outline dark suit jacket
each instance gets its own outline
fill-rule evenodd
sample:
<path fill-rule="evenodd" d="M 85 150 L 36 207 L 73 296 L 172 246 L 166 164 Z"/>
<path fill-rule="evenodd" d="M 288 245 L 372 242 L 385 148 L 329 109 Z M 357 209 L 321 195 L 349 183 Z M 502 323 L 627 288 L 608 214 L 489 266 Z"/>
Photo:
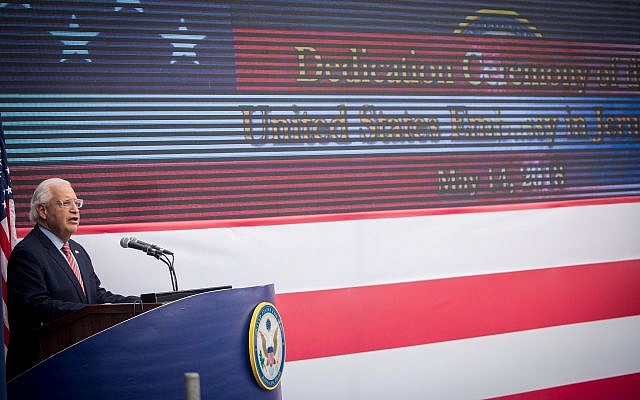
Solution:
<path fill-rule="evenodd" d="M 69 241 L 71 250 L 76 259 L 83 278 L 86 294 L 84 294 L 80 285 L 64 257 L 39 228 L 35 227 L 27 236 L 16 245 L 11 254 L 7 268 L 8 297 L 7 301 L 10 332 L 9 350 L 7 360 L 7 374 L 9 379 L 26 370 L 37 362 L 38 354 L 38 346 L 33 333 L 42 325 L 89 304 L 133 302 L 139 300 L 136 296 L 127 297 L 111 293 L 100 286 L 100 281 L 94 271 L 90 257 L 82 246 L 73 240 Z"/>

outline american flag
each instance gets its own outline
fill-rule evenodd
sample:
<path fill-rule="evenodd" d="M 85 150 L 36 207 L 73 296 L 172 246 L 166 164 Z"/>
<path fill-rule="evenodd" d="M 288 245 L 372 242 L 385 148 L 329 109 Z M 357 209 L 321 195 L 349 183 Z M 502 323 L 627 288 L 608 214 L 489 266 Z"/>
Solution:
<path fill-rule="evenodd" d="M 8 315 L 6 306 L 7 302 L 7 265 L 9 256 L 17 241 L 15 225 L 15 210 L 12 190 L 12 186 L 7 159 L 6 146 L 2 126 L 0 121 L 0 150 L 1 164 L 0 183 L 1 187 L 0 194 L 0 200 L 2 204 L 0 208 L 0 246 L 2 250 L 0 260 L 0 265 L 2 273 L 2 299 L 3 333 L 5 356 L 8 348 L 9 332 Z"/>

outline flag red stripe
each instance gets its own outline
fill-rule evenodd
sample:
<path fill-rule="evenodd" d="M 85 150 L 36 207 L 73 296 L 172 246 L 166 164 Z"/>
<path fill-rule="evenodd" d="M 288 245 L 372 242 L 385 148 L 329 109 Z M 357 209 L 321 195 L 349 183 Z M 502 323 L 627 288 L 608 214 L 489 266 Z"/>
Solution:
<path fill-rule="evenodd" d="M 482 40 L 486 40 L 487 44 L 496 43 L 496 39 L 490 37 L 486 38 L 457 36 L 427 35 L 422 34 L 390 33 L 363 32 L 321 31 L 306 30 L 302 31 L 298 30 L 286 30 L 251 28 L 243 28 L 233 28 L 233 33 L 247 35 L 251 34 L 255 35 L 256 40 L 262 40 L 269 35 L 277 35 L 285 37 L 292 36 L 298 37 L 304 35 L 305 37 L 316 36 L 323 38 L 330 36 L 338 39 L 337 43 L 345 44 L 345 39 L 349 40 L 356 38 L 360 38 L 360 40 L 386 39 L 395 45 L 401 40 L 415 41 L 429 43 L 442 41 L 446 40 L 455 43 L 468 43 L 476 45 Z M 565 46 L 566 50 L 570 46 L 575 46 L 582 47 L 586 46 L 595 47 L 605 47 L 600 43 L 594 42 L 538 39 L 535 44 L 542 46 Z M 506 44 L 508 43 L 521 44 L 528 41 L 527 45 L 531 45 L 530 41 L 526 38 L 503 38 L 502 35 L 499 39 L 499 44 Z M 640 45 L 616 43 L 616 49 L 640 49 Z"/>
<path fill-rule="evenodd" d="M 495 398 L 492 400 L 600 400 L 605 399 L 628 400 L 634 400 L 640 398 L 640 373 L 632 374 L 567 385 L 500 397 Z"/>
<path fill-rule="evenodd" d="M 437 177 L 436 171 L 430 175 L 421 174 L 414 169 L 407 169 L 403 171 L 356 172 L 352 173 L 341 172 L 329 173 L 317 173 L 312 175 L 306 174 L 295 174 L 289 173 L 285 175 L 261 176 L 259 178 L 261 182 L 272 182 L 296 180 L 307 180 L 312 179 L 316 180 L 329 179 L 370 178 L 375 181 L 380 178 L 393 177 L 397 176 L 401 177 L 405 176 L 412 177 L 416 175 L 420 175 L 425 176 L 424 181 L 436 181 Z M 178 184 L 184 185 L 193 183 L 200 184 L 213 183 L 256 182 L 257 176 L 210 177 L 210 173 L 203 177 L 195 177 L 189 178 L 181 177 L 177 179 L 166 179 L 167 174 L 161 179 L 152 179 L 138 180 L 130 179 L 126 181 L 127 186 L 135 186 L 139 185 L 148 186 L 156 186 Z M 99 184 L 105 187 L 122 187 L 122 182 L 116 181 L 106 182 L 99 182 Z M 78 188 L 96 186 L 96 182 L 78 182 L 73 185 Z"/>
<path fill-rule="evenodd" d="M 250 92 L 276 91 L 286 93 L 302 92 L 311 93 L 328 93 L 332 94 L 337 93 L 357 93 L 368 94 L 372 92 L 372 87 L 341 87 L 337 86 L 329 87 L 317 87 L 297 85 L 292 85 L 294 79 L 243 78 L 239 76 L 236 80 L 238 83 L 237 91 Z M 479 88 L 432 88 L 418 87 L 414 88 L 396 87 L 375 87 L 375 92 L 380 93 L 400 93 L 405 94 L 420 93 L 424 93 L 444 95 L 463 95 L 471 93 L 508 95 L 506 94 L 517 94 L 521 96 L 536 96 L 555 93 L 550 89 L 543 87 L 539 89 L 522 90 L 524 89 L 494 88 L 489 89 Z M 623 89 L 621 90 L 598 90 L 597 94 L 618 95 L 626 95 L 638 93 Z"/>
<path fill-rule="evenodd" d="M 444 168 L 459 167 L 472 168 L 491 167 L 496 165 L 496 154 L 489 156 L 465 156 L 464 161 L 438 156 L 431 156 L 420 159 L 394 160 L 394 157 L 373 159 L 369 158 L 352 159 L 302 160 L 292 160 L 287 164 L 272 160 L 266 161 L 259 165 L 236 161 L 201 163 L 163 163 L 134 166 L 127 164 L 101 165 L 100 169 L 93 165 L 81 165 L 69 170 L 74 171 L 63 175 L 69 180 L 86 178 L 89 174 L 94 179 L 105 178 L 128 178 L 127 182 L 132 181 L 132 177 L 160 177 L 164 179 L 171 176 L 205 176 L 217 175 L 252 174 L 283 173 L 327 171 L 337 171 L 341 173 L 348 170 L 367 171 L 373 171 L 377 169 L 384 169 L 386 173 L 391 169 L 403 169 L 415 173 L 424 169 L 438 167 Z M 519 167 L 528 161 L 517 155 L 510 156 L 500 156 L 505 164 Z M 19 172 L 29 172 L 29 180 L 38 181 L 49 178 L 54 171 L 47 169 L 51 173 L 35 175 L 33 170 Z M 582 159 L 562 161 L 565 163 L 580 164 Z M 101 173 L 106 167 L 113 172 Z M 365 164 L 366 159 L 370 161 Z M 164 168 L 176 170 L 165 170 Z M 358 176 L 363 174 L 358 172 Z M 253 175 L 252 179 L 257 178 Z"/>
<path fill-rule="evenodd" d="M 410 346 L 568 324 L 635 315 L 640 313 L 640 260 L 624 261 L 432 280 L 404 283 L 282 294 L 277 295 L 277 306 L 283 318 L 287 340 L 287 359 L 291 361 Z"/>
<path fill-rule="evenodd" d="M 339 213 L 349 209 L 352 213 L 367 211 L 373 211 L 389 209 L 396 210 L 407 209 L 425 209 L 429 207 L 441 207 L 451 204 L 452 199 L 444 199 L 429 203 L 423 200 L 386 202 L 379 204 L 367 204 L 349 203 L 349 201 L 324 203 L 316 204 L 293 206 L 294 204 L 278 207 L 279 203 L 275 201 L 273 207 L 266 209 L 262 209 L 251 203 L 236 202 L 232 207 L 240 209 L 213 206 L 211 210 L 206 206 L 193 207 L 187 212 L 183 211 L 184 207 L 176 206 L 169 206 L 153 211 L 153 207 L 130 207 L 110 210 L 121 213 L 117 215 L 103 215 L 105 211 L 89 210 L 83 211 L 84 219 L 89 219 L 94 224 L 108 224 L 121 221 L 131 221 L 142 223 L 157 220 L 157 210 L 163 211 L 163 217 L 167 220 L 179 219 L 186 220 L 210 219 L 214 220 L 227 218 L 233 216 L 239 219 L 256 217 L 256 215 L 269 216 L 276 216 L 284 214 L 314 215 L 324 213 L 328 214 Z M 519 199 L 525 201 L 535 200 L 537 196 L 532 196 Z M 171 208 L 177 211 L 170 212 Z"/>
<path fill-rule="evenodd" d="M 287 189 L 302 189 L 305 194 L 316 188 L 322 194 L 343 193 L 344 188 L 350 188 L 371 185 L 380 184 L 380 179 L 358 182 L 340 180 L 324 182 L 311 181 L 304 183 L 295 183 L 289 182 L 276 184 L 272 183 L 268 184 L 258 184 L 254 183 L 243 185 L 233 185 L 234 191 L 252 190 L 264 197 L 266 195 L 281 194 L 280 190 Z M 110 195 L 132 196 L 142 194 L 146 194 L 150 197 L 157 198 L 162 194 L 178 193 L 178 195 L 193 192 L 197 192 L 210 191 L 201 187 L 189 189 L 183 186 L 184 182 L 176 181 L 150 181 L 144 186 L 158 186 L 167 185 L 160 190 L 150 189 L 147 187 L 140 189 L 131 189 L 101 190 L 97 193 L 101 196 Z M 396 184 L 400 183 L 422 188 L 421 184 L 426 183 L 424 178 L 416 179 L 394 179 L 392 182 Z M 81 190 L 86 188 L 91 189 L 100 187 L 99 183 L 90 183 L 83 185 L 73 185 Z M 18 199 L 28 202 L 31 196 L 17 196 Z M 210 190 L 224 191 L 225 187 L 218 186 Z M 333 188 L 341 188 L 331 191 L 325 190 L 324 187 Z M 406 190 L 406 187 L 396 187 L 395 190 Z M 387 187 L 376 189 L 379 191 L 390 189 Z M 272 192 L 265 193 L 265 189 Z M 385 180 L 387 184 L 392 181 Z M 172 200 L 177 197 L 171 196 Z"/>
<path fill-rule="evenodd" d="M 3 228 L 5 227 L 0 227 L 0 248 L 4 255 L 7 260 L 12 250 L 12 246 L 10 240 L 9 233 Z"/>
<path fill-rule="evenodd" d="M 493 163 L 497 160 L 527 161 L 533 158 L 544 158 L 549 155 L 544 152 L 528 152 L 524 154 L 466 154 L 463 162 L 450 155 L 429 154 L 425 155 L 408 155 L 396 156 L 392 155 L 374 156 L 314 158 L 261 160 L 192 161 L 184 162 L 155 162 L 151 164 L 129 163 L 112 163 L 62 165 L 58 166 L 44 165 L 16 166 L 12 167 L 12 174 L 28 174 L 33 180 L 38 182 L 62 171 L 74 171 L 70 172 L 65 172 L 64 177 L 82 177 L 88 171 L 100 173 L 107 168 L 120 176 L 124 176 L 121 171 L 125 170 L 123 174 L 137 175 L 140 170 L 151 169 L 156 172 L 161 170 L 164 176 L 172 170 L 179 170 L 179 174 L 190 168 L 214 168 L 219 172 L 224 172 L 229 167 L 260 169 L 270 166 L 276 168 L 306 168 L 310 166 L 321 165 L 325 166 L 337 163 L 341 166 L 352 164 L 368 169 L 376 165 L 385 166 L 390 164 L 405 165 L 411 165 L 416 162 L 450 164 L 477 165 L 486 161 Z M 572 160 L 578 160 L 581 155 L 594 153 L 590 151 L 556 151 L 554 155 L 566 157 Z M 86 172 L 76 175 L 76 171 Z M 300 164 L 303 167 L 292 167 Z"/>
<path fill-rule="evenodd" d="M 231 205 L 226 207 L 215 207 L 208 203 L 198 203 L 191 205 L 190 212 L 185 214 L 185 204 L 178 202 L 180 198 L 172 198 L 161 204 L 155 205 L 144 204 L 138 205 L 133 201 L 124 205 L 119 200 L 103 200 L 91 201 L 92 208 L 88 208 L 81 213 L 86 217 L 91 216 L 91 221 L 126 219 L 132 219 L 137 217 L 142 220 L 154 220 L 147 214 L 155 210 L 163 213 L 166 218 L 170 216 L 200 218 L 207 215 L 217 217 L 229 215 L 250 215 L 255 214 L 258 208 L 262 214 L 279 214 L 307 210 L 311 213 L 319 211 L 340 211 L 346 209 L 379 208 L 384 209 L 389 208 L 402 209 L 402 206 L 419 208 L 434 207 L 448 205 L 459 199 L 454 196 L 443 198 L 440 194 L 414 193 L 407 193 L 395 194 L 381 190 L 371 195 L 329 197 L 318 195 L 311 198 L 289 199 L 285 202 L 280 195 L 268 200 L 254 199 L 259 196 L 193 196 L 204 200 L 217 201 L 224 199 L 236 199 Z M 122 212 L 122 217 L 101 216 L 105 212 L 98 205 L 109 205 L 109 212 Z M 539 197 L 538 195 L 518 197 L 518 200 L 533 200 Z M 343 195 L 344 191 L 330 191 L 327 193 Z M 298 195 L 310 195 L 305 192 L 297 192 Z M 169 201 L 176 201 L 178 204 L 170 204 Z M 375 201 L 384 202 L 377 205 Z M 134 216 L 130 213 L 141 213 Z M 237 210 L 229 210 L 230 206 Z M 189 197 L 181 200 L 188 201 Z M 268 196 L 263 193 L 263 197 Z"/>

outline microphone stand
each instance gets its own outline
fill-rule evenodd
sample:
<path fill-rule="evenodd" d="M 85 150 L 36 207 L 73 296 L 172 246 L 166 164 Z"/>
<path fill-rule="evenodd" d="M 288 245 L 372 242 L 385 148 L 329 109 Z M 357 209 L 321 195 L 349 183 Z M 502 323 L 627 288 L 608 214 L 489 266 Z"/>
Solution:
<path fill-rule="evenodd" d="M 150 249 L 146 254 L 153 256 L 167 265 L 169 270 L 172 287 L 173 291 L 176 292 L 178 291 L 178 286 L 177 277 L 173 266 L 174 262 L 174 256 L 175 255 L 171 254 L 171 259 L 169 259 L 168 255 L 164 254 L 160 248 L 155 245 L 153 250 Z"/>

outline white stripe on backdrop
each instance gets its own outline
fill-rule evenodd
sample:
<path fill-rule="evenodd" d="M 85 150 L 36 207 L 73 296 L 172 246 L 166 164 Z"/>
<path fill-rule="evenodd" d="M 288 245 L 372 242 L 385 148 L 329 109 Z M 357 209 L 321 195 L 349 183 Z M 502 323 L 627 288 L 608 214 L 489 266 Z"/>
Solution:
<path fill-rule="evenodd" d="M 370 400 L 481 399 L 615 376 L 640 371 L 640 350 L 637 345 L 640 328 L 640 317 L 624 318 L 570 325 L 402 348 L 293 362 L 286 365 L 286 379 L 283 384 L 283 398 L 291 400 L 299 399 Z"/>
<path fill-rule="evenodd" d="M 141 240 L 172 250 L 176 255 L 175 267 L 181 289 L 229 284 L 238 287 L 274 282 L 278 293 L 474 275 L 640 258 L 638 231 L 640 227 L 640 203 L 469 214 L 286 225 L 155 232 L 136 232 L 117 234 L 76 235 L 75 239 L 87 248 L 105 287 L 128 294 L 151 291 L 172 290 L 165 265 L 137 250 L 120 248 L 119 241 L 122 236 L 134 236 Z"/>

